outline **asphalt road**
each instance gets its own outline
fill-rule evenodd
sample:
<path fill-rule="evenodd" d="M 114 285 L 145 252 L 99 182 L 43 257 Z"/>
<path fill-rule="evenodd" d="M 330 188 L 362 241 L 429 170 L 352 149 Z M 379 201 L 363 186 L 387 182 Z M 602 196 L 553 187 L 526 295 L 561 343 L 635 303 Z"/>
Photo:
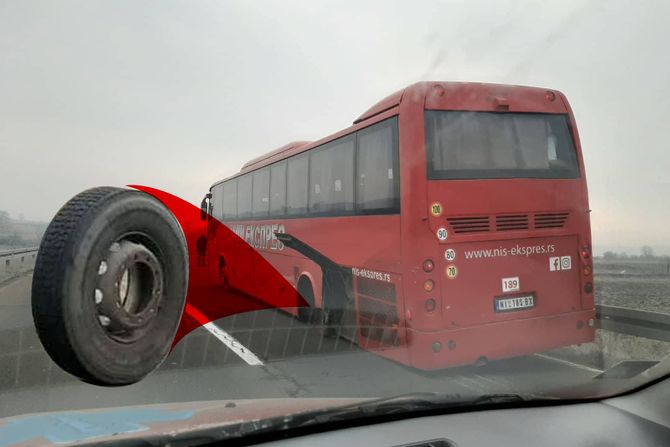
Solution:
<path fill-rule="evenodd" d="M 63 372 L 51 361 L 38 340 L 32 321 L 30 307 L 30 274 L 0 285 L 0 418 L 21 414 L 49 411 L 210 400 L 297 397 L 375 397 L 425 391 L 466 395 L 490 393 L 535 393 L 589 381 L 601 371 L 540 354 L 494 362 L 482 367 L 468 366 L 433 372 L 417 371 L 384 359 L 362 349 L 343 339 L 322 338 L 318 327 L 307 326 L 281 311 L 269 310 L 237 315 L 216 321 L 216 328 L 200 328 L 182 340 L 159 370 L 137 384 L 125 387 L 107 388 L 85 384 Z M 258 359 L 257 364 L 249 364 L 249 354 Z"/>

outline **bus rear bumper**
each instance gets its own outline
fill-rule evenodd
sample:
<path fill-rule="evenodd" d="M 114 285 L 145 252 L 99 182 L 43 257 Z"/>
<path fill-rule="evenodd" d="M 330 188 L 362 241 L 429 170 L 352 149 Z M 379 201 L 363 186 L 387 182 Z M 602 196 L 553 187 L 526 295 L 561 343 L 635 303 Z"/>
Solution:
<path fill-rule="evenodd" d="M 483 358 L 490 360 L 526 355 L 571 345 L 592 342 L 595 336 L 595 309 L 551 316 L 514 320 L 461 329 L 425 332 L 408 328 L 406 332 L 407 354 L 406 359 L 411 366 L 422 369 L 438 369 L 475 363 Z"/>

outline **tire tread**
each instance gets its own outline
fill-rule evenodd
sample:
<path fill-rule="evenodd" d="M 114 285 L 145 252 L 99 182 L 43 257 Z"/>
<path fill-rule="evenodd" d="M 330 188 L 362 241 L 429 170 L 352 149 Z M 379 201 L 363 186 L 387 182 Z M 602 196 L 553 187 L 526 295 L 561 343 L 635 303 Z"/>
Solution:
<path fill-rule="evenodd" d="M 72 245 L 74 236 L 77 232 L 83 219 L 90 213 L 94 212 L 98 207 L 112 196 L 130 190 L 114 187 L 96 187 L 80 193 L 65 204 L 57 213 L 47 228 L 39 247 L 33 276 L 31 304 L 33 319 L 39 339 L 54 362 L 66 371 L 87 381 L 95 381 L 70 347 L 63 313 L 62 302 L 58 297 L 58 292 L 63 286 L 62 282 L 65 259 Z"/>

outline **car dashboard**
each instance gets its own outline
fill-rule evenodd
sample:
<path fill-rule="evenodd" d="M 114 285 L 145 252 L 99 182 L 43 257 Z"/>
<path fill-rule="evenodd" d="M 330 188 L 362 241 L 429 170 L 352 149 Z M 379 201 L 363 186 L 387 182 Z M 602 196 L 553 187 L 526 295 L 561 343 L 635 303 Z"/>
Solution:
<path fill-rule="evenodd" d="M 570 447 L 620 446 L 633 447 L 670 446 L 670 378 L 642 390 L 618 397 L 593 402 L 537 407 L 511 408 L 419 417 L 375 424 L 334 430 L 259 444 L 269 446 L 316 446 L 325 447 L 334 446 L 441 447 L 517 446 Z"/>

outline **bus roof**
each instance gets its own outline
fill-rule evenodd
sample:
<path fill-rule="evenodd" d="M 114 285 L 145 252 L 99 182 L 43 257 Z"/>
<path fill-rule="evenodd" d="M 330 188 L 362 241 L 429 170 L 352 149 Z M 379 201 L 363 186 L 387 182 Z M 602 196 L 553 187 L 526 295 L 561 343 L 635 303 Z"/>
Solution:
<path fill-rule="evenodd" d="M 360 116 L 353 122 L 354 125 L 366 120 L 370 118 L 393 108 L 399 105 L 402 99 L 403 94 L 406 89 L 414 87 L 412 86 L 396 92 L 388 96 L 377 103 L 370 108 Z"/>
<path fill-rule="evenodd" d="M 264 161 L 271 158 L 276 155 L 279 155 L 285 152 L 289 152 L 294 149 L 296 149 L 309 144 L 312 141 L 295 141 L 284 145 L 270 152 L 255 158 L 244 164 L 241 169 L 241 172 L 251 170 L 258 164 L 258 167 L 262 166 Z"/>
<path fill-rule="evenodd" d="M 407 98 L 423 102 L 426 109 L 439 108 L 458 110 L 501 111 L 520 112 L 529 111 L 549 113 L 569 113 L 569 107 L 564 95 L 559 91 L 543 88 L 502 84 L 463 82 L 422 81 L 411 85 L 386 97 L 371 107 L 356 119 L 350 127 L 315 141 L 295 141 L 284 145 L 279 148 L 251 160 L 243 165 L 239 172 L 216 183 L 212 186 L 229 179 L 307 150 L 344 135 L 366 125 L 366 121 L 392 110 L 400 105 Z"/>

